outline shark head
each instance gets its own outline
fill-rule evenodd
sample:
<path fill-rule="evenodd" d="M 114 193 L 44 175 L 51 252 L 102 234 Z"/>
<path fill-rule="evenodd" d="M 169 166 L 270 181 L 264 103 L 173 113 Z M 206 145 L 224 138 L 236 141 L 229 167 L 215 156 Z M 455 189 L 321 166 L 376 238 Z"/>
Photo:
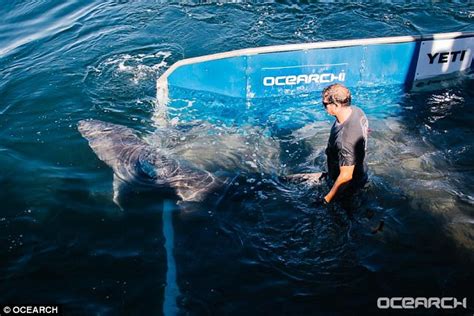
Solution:
<path fill-rule="evenodd" d="M 225 182 L 207 171 L 197 167 L 185 159 L 180 159 L 164 148 L 159 148 L 151 146 L 138 136 L 134 130 L 124 126 L 96 120 L 83 120 L 78 123 L 78 129 L 82 136 L 86 139 L 98 158 L 111 167 L 114 173 L 114 202 L 120 206 L 119 198 L 121 189 L 127 184 L 147 186 L 168 192 L 172 191 L 182 202 L 199 202 L 204 200 L 210 192 L 214 191 Z"/>

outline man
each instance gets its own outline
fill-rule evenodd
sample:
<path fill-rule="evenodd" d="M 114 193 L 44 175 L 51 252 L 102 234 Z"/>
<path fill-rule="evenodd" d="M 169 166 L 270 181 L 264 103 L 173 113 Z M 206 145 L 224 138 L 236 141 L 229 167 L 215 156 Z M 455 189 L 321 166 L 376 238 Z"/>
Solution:
<path fill-rule="evenodd" d="M 324 89 L 322 95 L 322 101 L 327 113 L 337 118 L 332 126 L 326 150 L 328 173 L 317 173 L 291 176 L 294 178 L 299 178 L 313 182 L 327 177 L 331 186 L 330 190 L 323 198 L 321 202 L 327 204 L 336 199 L 345 200 L 353 195 L 356 191 L 364 186 L 367 180 L 367 167 L 364 161 L 366 152 L 368 128 L 368 121 L 364 113 L 360 108 L 351 105 L 351 94 L 349 90 L 341 84 L 333 84 Z"/>

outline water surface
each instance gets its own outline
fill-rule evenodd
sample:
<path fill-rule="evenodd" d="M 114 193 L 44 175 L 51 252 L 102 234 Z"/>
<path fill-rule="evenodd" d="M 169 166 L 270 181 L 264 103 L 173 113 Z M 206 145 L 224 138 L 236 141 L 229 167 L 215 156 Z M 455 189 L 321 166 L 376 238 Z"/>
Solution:
<path fill-rule="evenodd" d="M 388 3 L 379 4 L 345 3 L 244 3 L 82 2 L 5 2 L 0 11 L 0 185 L 1 303 L 59 303 L 71 314 L 163 314 L 167 264 L 162 217 L 163 197 L 155 192 L 131 192 L 126 208 L 121 210 L 112 201 L 112 171 L 94 155 L 76 129 L 78 120 L 92 118 L 133 127 L 146 139 L 154 140 L 155 80 L 173 63 L 184 58 L 256 46 L 358 38 L 473 30 L 474 7 L 468 2 L 422 4 Z M 331 210 L 310 206 L 310 201 L 324 192 L 324 188 L 311 189 L 278 181 L 280 174 L 320 170 L 324 164 L 324 148 L 332 119 L 321 110 L 319 95 L 261 101 L 275 103 L 275 111 L 261 116 L 257 108 L 235 107 L 235 100 L 216 100 L 214 117 L 200 117 L 198 103 L 187 108 L 195 96 L 187 96 L 174 114 L 183 124 L 177 130 L 184 135 L 167 143 L 183 155 L 209 169 L 223 156 L 226 168 L 236 170 L 256 168 L 263 172 L 242 174 L 238 188 L 215 209 L 204 210 L 197 216 L 173 215 L 176 270 L 179 289 L 178 308 L 184 314 L 343 314 L 375 311 L 377 296 L 467 296 L 472 310 L 474 232 L 473 227 L 474 176 L 473 147 L 474 92 L 472 79 L 430 92 L 405 92 L 397 87 L 376 88 L 354 91 L 354 102 L 367 112 L 371 129 L 368 158 L 371 181 L 361 207 L 351 216 L 339 208 Z M 223 135 L 204 137 L 210 128 L 192 124 L 198 118 L 221 128 Z M 223 126 L 218 115 L 233 119 L 236 126 Z M 372 233 L 381 220 L 385 223 L 383 232 Z M 267 155 L 271 147 L 277 154 Z"/>

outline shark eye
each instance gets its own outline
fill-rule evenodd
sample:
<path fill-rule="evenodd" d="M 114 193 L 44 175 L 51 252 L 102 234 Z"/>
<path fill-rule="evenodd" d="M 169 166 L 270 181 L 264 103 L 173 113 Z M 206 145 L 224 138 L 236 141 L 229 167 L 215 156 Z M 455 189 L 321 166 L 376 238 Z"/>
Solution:
<path fill-rule="evenodd" d="M 157 176 L 156 170 L 153 164 L 147 159 L 140 159 L 138 162 L 139 166 L 138 166 L 140 170 L 148 176 L 152 178 L 156 178 Z"/>

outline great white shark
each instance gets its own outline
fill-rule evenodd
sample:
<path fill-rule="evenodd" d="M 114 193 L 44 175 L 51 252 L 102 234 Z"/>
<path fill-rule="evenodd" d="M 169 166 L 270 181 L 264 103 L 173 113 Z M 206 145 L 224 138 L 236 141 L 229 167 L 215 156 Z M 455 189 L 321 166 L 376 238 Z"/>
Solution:
<path fill-rule="evenodd" d="M 146 187 L 158 190 L 162 193 L 173 194 L 177 197 L 179 206 L 184 210 L 191 210 L 188 208 L 204 201 L 209 201 L 217 205 L 232 184 L 238 184 L 235 180 L 244 174 L 248 175 L 255 174 L 259 177 L 275 167 L 268 161 L 278 158 L 278 146 L 273 142 L 258 137 L 257 143 L 251 144 L 244 138 L 235 134 L 224 135 L 220 132 L 207 134 L 201 129 L 196 132 L 187 131 L 186 136 L 179 135 L 175 130 L 161 130 L 153 135 L 147 140 L 138 136 L 136 131 L 126 126 L 91 119 L 79 121 L 78 130 L 87 141 L 96 155 L 113 170 L 113 201 L 122 209 L 121 193 L 128 185 Z M 266 161 L 262 163 L 254 158 L 259 150 Z M 187 138 L 186 143 L 179 141 Z"/>
<path fill-rule="evenodd" d="M 168 193 L 175 193 L 181 201 L 190 202 L 201 202 L 208 193 L 224 185 L 225 181 L 218 178 L 209 172 L 195 166 L 191 162 L 175 157 L 164 148 L 160 149 L 152 146 L 139 137 L 133 129 L 124 126 L 96 120 L 83 120 L 78 123 L 78 129 L 82 136 L 87 139 L 88 143 L 100 160 L 104 162 L 111 167 L 114 173 L 113 186 L 113 201 L 120 206 L 120 191 L 128 184 L 156 188 Z"/>

